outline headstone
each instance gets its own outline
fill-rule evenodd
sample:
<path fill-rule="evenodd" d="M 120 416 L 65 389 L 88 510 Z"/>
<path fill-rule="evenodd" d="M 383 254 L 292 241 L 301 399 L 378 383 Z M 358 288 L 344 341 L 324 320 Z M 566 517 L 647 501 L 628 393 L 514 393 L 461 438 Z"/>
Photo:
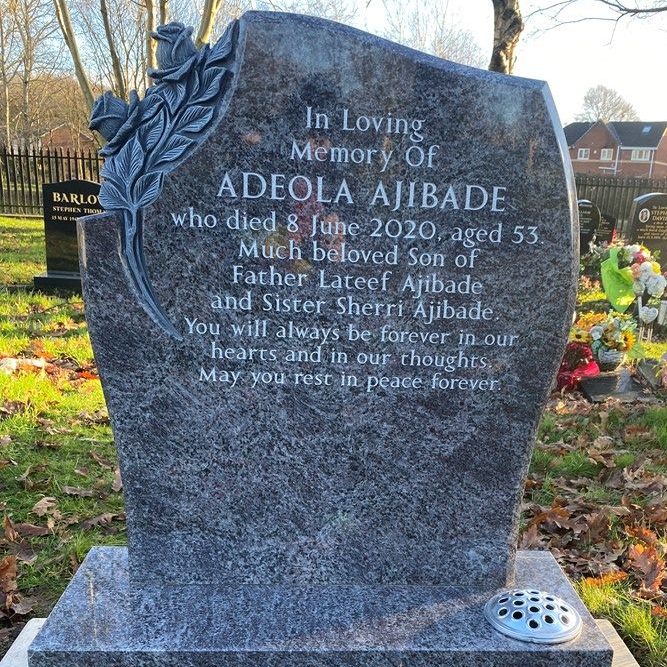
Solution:
<path fill-rule="evenodd" d="M 611 243 L 615 237 L 617 219 L 615 217 L 605 213 L 601 213 L 601 217 L 599 226 L 596 235 L 598 243 Z"/>
<path fill-rule="evenodd" d="M 81 290 L 76 222 L 80 217 L 104 211 L 99 202 L 100 184 L 84 180 L 75 179 L 61 182 L 42 184 L 47 271 L 33 279 L 35 287 L 42 290 L 61 289 Z"/>
<path fill-rule="evenodd" d="M 546 84 L 458 66 L 325 20 L 249 11 L 211 48 L 196 52 L 185 27 L 173 23 L 158 30 L 156 86 L 127 106 L 107 94 L 94 107 L 92 125 L 107 138 L 101 200 L 110 213 L 80 221 L 82 272 L 86 313 L 117 444 L 125 493 L 129 548 L 93 549 L 31 648 L 30 667 L 138 665 L 376 665 L 387 664 L 610 667 L 612 652 L 550 554 L 516 552 L 519 510 L 535 429 L 564 348 L 575 302 L 578 235 L 570 202 L 574 186 L 563 138 Z M 483 617 L 484 603 L 499 589 L 513 585 L 553 591 L 583 615 L 584 631 L 571 642 L 550 646 L 516 641 L 498 633 Z"/>
<path fill-rule="evenodd" d="M 600 209 L 592 202 L 588 200 L 578 200 L 579 227 L 580 239 L 580 253 L 585 254 L 589 249 L 590 243 L 595 241 L 597 232 L 600 225 L 601 219 Z"/>
<path fill-rule="evenodd" d="M 628 236 L 630 241 L 643 244 L 653 253 L 660 252 L 659 260 L 664 269 L 667 264 L 667 194 L 659 193 L 651 193 L 635 198 L 631 210 Z"/>

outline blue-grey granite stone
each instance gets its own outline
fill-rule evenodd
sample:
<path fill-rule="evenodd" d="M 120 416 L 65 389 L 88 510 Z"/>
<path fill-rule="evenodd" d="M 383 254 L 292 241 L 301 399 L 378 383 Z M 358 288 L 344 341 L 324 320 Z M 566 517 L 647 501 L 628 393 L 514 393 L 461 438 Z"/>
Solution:
<path fill-rule="evenodd" d="M 154 295 L 182 339 L 177 339 L 151 318 L 119 257 L 127 224 L 120 213 L 86 219 L 81 228 L 82 266 L 87 318 L 119 452 L 127 510 L 131 577 L 136 585 L 164 583 L 287 584 L 460 584 L 490 591 L 512 579 L 519 504 L 537 422 L 565 342 L 573 306 L 577 253 L 571 173 L 546 84 L 458 66 L 333 23 L 304 17 L 251 12 L 240 19 L 231 80 L 216 127 L 189 159 L 166 175 L 161 196 L 143 211 L 143 250 Z M 277 199 L 241 197 L 242 172 L 322 177 L 327 199 L 345 177 L 354 203 L 297 202 L 279 190 Z M 322 247 L 382 253 L 397 249 L 398 264 L 315 261 L 308 226 L 312 215 L 360 225 L 361 233 L 340 238 L 314 236 Z M 408 180 L 435 182 L 443 199 L 451 183 L 459 208 L 431 209 L 370 205 L 379 180 L 390 190 Z M 291 160 L 292 143 L 395 151 L 390 165 Z M 423 119 L 422 143 L 392 132 L 352 132 L 341 128 L 343 110 L 350 114 Z M 388 219 L 433 221 L 437 236 L 427 240 L 374 236 L 374 218 Z M 400 291 L 407 277 L 427 279 L 480 282 L 480 295 Z M 413 313 L 446 297 L 450 307 L 470 309 L 478 302 L 492 311 L 488 320 L 426 319 Z M 506 188 L 501 212 L 464 210 L 465 184 Z M 234 279 L 234 264 L 250 270 L 303 276 L 303 286 L 249 285 Z M 303 256 L 285 260 L 239 257 L 241 243 L 266 247 L 298 245 Z M 319 270 L 331 281 L 337 274 L 362 282 L 391 271 L 386 289 L 320 287 Z M 490 232 L 502 224 L 503 242 L 479 241 L 471 248 L 450 238 L 454 226 Z M 225 221 L 236 212 L 265 220 L 275 212 L 278 230 L 230 230 Z M 297 313 L 265 309 L 275 298 L 325 300 L 320 313 Z M 433 167 L 408 167 L 399 156 L 418 145 L 440 147 Z M 278 338 L 278 330 L 291 325 L 338 331 L 326 341 Z M 372 376 L 420 379 L 422 388 L 367 387 Z M 329 114 L 329 131 L 305 129 L 307 105 Z M 237 299 L 240 308 L 249 289 L 253 299 L 251 311 L 213 308 L 216 297 Z M 409 266 L 410 247 L 445 263 L 442 267 Z M 285 373 L 286 382 L 252 386 L 252 372 Z M 414 355 L 445 358 L 451 368 L 403 364 Z M 338 299 L 364 302 L 372 313 L 339 314 Z M 256 324 L 267 326 L 267 336 L 234 335 L 233 325 Z M 296 373 L 331 376 L 331 385 L 295 384 Z M 358 353 L 391 354 L 386 364 L 375 366 L 358 362 Z M 205 380 L 215 367 L 218 379 L 231 370 L 243 374 L 236 385 Z M 413 335 L 413 340 L 381 341 L 381 326 Z M 190 226 L 190 206 L 194 214 L 216 216 L 217 226 Z M 289 349 L 315 355 L 320 348 L 322 361 L 287 361 Z M 456 268 L 456 256 L 476 254 L 474 268 Z M 227 173 L 239 198 L 218 195 Z M 350 328 L 372 331 L 371 341 L 350 340 Z M 188 318 L 203 323 L 206 333 L 189 335 Z M 341 386 L 341 373 L 359 378 L 359 387 Z M 476 345 L 459 344 L 460 333 L 474 333 Z M 381 304 L 402 304 L 405 311 L 389 313 Z M 332 352 L 347 354 L 348 364 L 330 360 Z M 512 346 L 484 345 L 496 336 Z M 290 214 L 298 221 L 296 233 L 287 228 Z M 442 334 L 444 343 L 420 339 Z M 173 215 L 186 217 L 184 226 L 175 224 Z M 437 372 L 443 388 L 431 386 Z"/>
<path fill-rule="evenodd" d="M 548 646 L 518 642 L 497 633 L 484 620 L 482 610 L 488 596 L 477 593 L 453 593 L 451 589 L 438 586 L 341 586 L 337 585 L 281 586 L 159 586 L 137 594 L 128 576 L 127 552 L 124 548 L 100 547 L 91 551 L 30 649 L 30 667 L 203 667 L 244 666 L 299 667 L 330 666 L 373 667 L 390 664 L 423 667 L 610 667 L 612 654 L 608 644 L 551 555 L 545 552 L 519 552 L 517 559 L 517 585 L 525 588 L 544 587 L 566 600 L 582 614 L 585 628 L 579 638 L 564 644 Z"/>
<path fill-rule="evenodd" d="M 609 667 L 611 652 L 586 613 L 584 635 L 570 644 L 549 648 L 520 644 L 497 635 L 482 619 L 482 606 L 494 590 L 514 582 L 550 590 L 584 610 L 550 556 L 516 553 L 519 507 L 538 419 L 562 353 L 574 305 L 578 246 L 573 179 L 562 134 L 546 84 L 457 66 L 331 22 L 288 15 L 250 12 L 213 47 L 196 53 L 183 26 L 161 28 L 157 87 L 127 105 L 108 96 L 97 104 L 94 120 L 109 136 L 100 198 L 109 213 L 79 222 L 81 268 L 88 323 L 118 449 L 126 502 L 129 548 L 93 550 L 32 647 L 30 667 L 274 665 L 387 665 Z"/>

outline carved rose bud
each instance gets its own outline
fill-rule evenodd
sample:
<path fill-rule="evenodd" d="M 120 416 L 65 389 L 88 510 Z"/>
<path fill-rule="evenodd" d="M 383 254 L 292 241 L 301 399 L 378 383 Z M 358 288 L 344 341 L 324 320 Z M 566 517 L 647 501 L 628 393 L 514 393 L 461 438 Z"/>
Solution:
<path fill-rule="evenodd" d="M 127 120 L 129 111 L 129 105 L 123 100 L 117 97 L 112 92 L 105 92 L 102 96 L 98 97 L 94 103 L 89 124 L 89 128 L 97 131 L 108 141 L 112 140 Z"/>
<path fill-rule="evenodd" d="M 131 91 L 129 104 L 109 92 L 105 93 L 94 102 L 89 125 L 90 129 L 98 131 L 108 142 L 100 152 L 104 156 L 112 155 L 118 151 L 137 127 L 141 119 L 138 96 L 136 91 Z"/>
<path fill-rule="evenodd" d="M 159 69 L 150 71 L 151 78 L 156 79 L 178 80 L 188 73 L 191 65 L 196 59 L 198 52 L 192 40 L 193 28 L 185 26 L 177 21 L 158 27 L 156 32 L 151 33 L 152 37 L 158 41 L 156 55 Z"/>

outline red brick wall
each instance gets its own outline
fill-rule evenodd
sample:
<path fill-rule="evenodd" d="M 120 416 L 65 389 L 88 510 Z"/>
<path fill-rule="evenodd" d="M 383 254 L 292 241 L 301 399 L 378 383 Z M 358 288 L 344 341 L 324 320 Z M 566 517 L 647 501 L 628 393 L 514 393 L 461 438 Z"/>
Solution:
<path fill-rule="evenodd" d="M 613 174 L 613 166 L 614 167 L 618 149 L 617 142 L 615 138 L 603 123 L 598 122 L 575 143 L 574 147 L 570 148 L 570 153 L 575 173 L 581 173 L 601 176 Z M 611 160 L 601 161 L 601 150 L 605 148 L 611 148 L 613 151 Z M 588 148 L 590 152 L 589 160 L 578 159 L 578 148 Z"/>
<path fill-rule="evenodd" d="M 602 176 L 607 175 L 613 175 L 621 177 L 667 177 L 667 135 L 663 135 L 662 141 L 649 161 L 631 161 L 632 149 L 618 148 L 616 139 L 610 132 L 603 123 L 596 123 L 587 133 L 583 135 L 569 151 L 575 173 L 579 173 Z M 613 157 L 611 161 L 600 161 L 600 156 L 602 148 L 613 148 Z M 590 155 L 588 160 L 578 159 L 578 148 L 589 148 Z"/>

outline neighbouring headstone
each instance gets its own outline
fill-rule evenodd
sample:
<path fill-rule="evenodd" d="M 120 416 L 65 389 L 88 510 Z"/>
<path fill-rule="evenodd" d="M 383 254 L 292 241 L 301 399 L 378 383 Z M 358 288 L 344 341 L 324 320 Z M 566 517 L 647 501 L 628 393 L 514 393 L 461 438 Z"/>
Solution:
<path fill-rule="evenodd" d="M 612 652 L 550 554 L 516 551 L 520 503 L 537 422 L 560 360 L 573 313 L 578 267 L 573 182 L 564 141 L 546 84 L 462 67 L 325 20 L 250 11 L 211 48 L 195 51 L 190 30 L 176 23 L 158 28 L 156 86 L 127 105 L 109 94 L 95 103 L 92 125 L 107 138 L 101 202 L 111 213 L 80 222 L 82 270 L 86 313 L 117 444 L 126 502 L 129 547 L 91 550 L 30 650 L 30 667 L 172 665 L 372 666 L 393 663 L 464 666 L 609 667 Z M 583 616 L 583 633 L 568 643 L 548 646 L 509 639 L 484 619 L 484 603 L 506 586 L 549 591 L 564 599 L 562 611 L 538 592 L 533 613 L 516 593 L 506 622 L 538 642 L 554 630 L 569 634 L 575 609 Z"/>
<path fill-rule="evenodd" d="M 590 200 L 578 200 L 579 227 L 580 239 L 580 251 L 582 255 L 589 251 L 590 244 L 596 240 L 596 236 L 601 220 L 601 216 L 600 209 Z"/>
<path fill-rule="evenodd" d="M 104 211 L 99 202 L 100 184 L 84 180 L 75 179 L 61 182 L 42 184 L 47 271 L 33 279 L 35 287 L 42 290 L 61 289 L 81 290 L 76 222 L 80 217 Z"/>
<path fill-rule="evenodd" d="M 600 223 L 596 235 L 597 243 L 610 243 L 614 240 L 617 220 L 615 217 L 605 213 L 601 213 Z"/>
<path fill-rule="evenodd" d="M 631 211 L 628 237 L 631 242 L 635 242 L 645 245 L 652 253 L 660 252 L 659 260 L 664 269 L 667 264 L 667 194 L 661 193 L 651 193 L 634 198 Z"/>

